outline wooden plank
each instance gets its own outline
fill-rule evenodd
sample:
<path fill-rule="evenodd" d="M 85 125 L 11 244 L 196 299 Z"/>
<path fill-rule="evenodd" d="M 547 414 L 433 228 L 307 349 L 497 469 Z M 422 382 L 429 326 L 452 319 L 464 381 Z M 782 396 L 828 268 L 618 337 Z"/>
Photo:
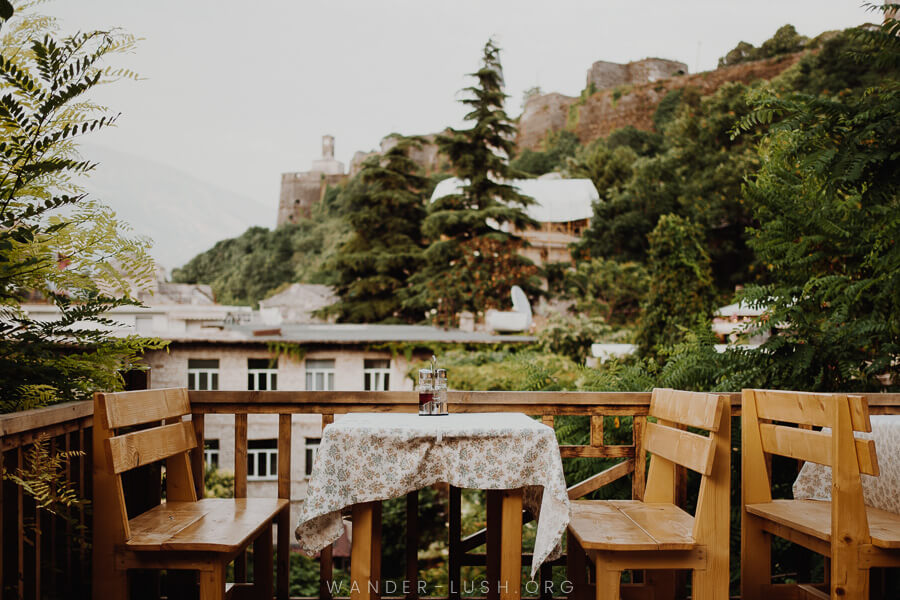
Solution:
<path fill-rule="evenodd" d="M 543 424 L 544 424 L 552 428 L 554 427 L 554 415 L 550 414 L 552 415 L 542 415 L 541 419 Z"/>
<path fill-rule="evenodd" d="M 518 600 L 521 595 L 521 582 L 522 570 L 521 565 L 522 543 L 522 521 L 523 493 L 522 489 L 502 490 L 501 512 L 500 586 L 499 600 Z"/>
<path fill-rule="evenodd" d="M 333 564 L 332 557 L 333 549 L 332 545 L 328 545 L 319 553 L 319 600 L 332 600 L 331 588 L 329 586 L 333 579 Z"/>
<path fill-rule="evenodd" d="M 742 462 L 741 466 L 742 480 L 741 491 L 742 501 L 741 536 L 741 600 L 764 600 L 765 597 L 762 586 L 771 582 L 771 542 L 768 534 L 763 530 L 759 519 L 751 515 L 747 506 L 754 504 L 765 504 L 771 502 L 771 485 L 760 434 L 757 406 L 756 391 L 747 389 L 743 391 L 741 426 L 742 436 L 741 449 Z"/>
<path fill-rule="evenodd" d="M 88 400 L 84 401 L 64 403 L 47 407 L 0 415 L 0 436 L 4 438 L 31 431 L 44 429 L 59 424 L 92 417 L 94 410 L 93 401 Z"/>
<path fill-rule="evenodd" d="M 712 431 L 716 431 L 719 425 L 722 406 L 718 395 L 669 389 L 665 388 L 653 389 L 649 415 L 680 424 Z"/>
<path fill-rule="evenodd" d="M 351 600 L 378 600 L 380 588 L 381 556 L 381 501 L 354 504 L 352 510 L 353 533 L 351 545 L 351 587 L 350 596 Z"/>
<path fill-rule="evenodd" d="M 693 571 L 692 576 L 692 595 L 696 598 L 727 598 L 729 594 L 730 572 L 731 468 L 731 424 L 730 407 L 721 399 L 720 421 L 716 431 L 710 435 L 716 447 L 711 474 L 702 478 L 697 502 L 692 535 L 696 543 L 706 549 L 706 568 Z"/>
<path fill-rule="evenodd" d="M 408 592 L 405 597 L 409 600 L 418 600 L 418 490 L 413 490 L 406 495 L 406 581 L 410 587 Z"/>
<path fill-rule="evenodd" d="M 872 432 L 866 397 L 858 395 L 825 394 L 775 390 L 755 390 L 758 417 L 762 419 L 823 427 L 833 427 L 833 405 L 836 400 L 846 397 L 851 406 L 850 410 L 852 427 L 856 431 Z"/>
<path fill-rule="evenodd" d="M 568 488 L 567 492 L 570 500 L 575 500 L 582 497 L 631 473 L 634 469 L 635 463 L 634 459 L 627 459 Z"/>
<path fill-rule="evenodd" d="M 604 446 L 604 417 L 601 415 L 592 415 L 590 418 L 590 445 L 597 447 Z"/>
<path fill-rule="evenodd" d="M 248 469 L 247 456 L 248 415 L 244 413 L 235 413 L 234 417 L 235 423 L 234 444 L 235 498 L 247 498 L 247 473 Z M 242 552 L 234 559 L 234 576 L 236 582 L 245 582 L 247 574 L 246 554 Z"/>
<path fill-rule="evenodd" d="M 292 444 L 292 416 L 288 414 L 279 415 L 279 423 L 277 448 L 278 456 L 278 497 L 290 502 L 291 494 L 291 466 Z M 279 600 L 288 600 L 289 592 L 290 550 L 290 535 L 291 531 L 290 510 L 286 509 L 279 515 L 277 532 L 278 540 L 278 569 L 277 588 Z"/>
<path fill-rule="evenodd" d="M 170 457 L 180 452 L 185 452 L 196 447 L 196 439 L 191 425 L 188 421 L 150 429 L 138 431 L 114 437 L 108 439 L 108 450 L 110 454 L 113 472 L 117 474 Z"/>
<path fill-rule="evenodd" d="M 832 436 L 830 432 L 814 431 L 766 423 L 760 423 L 759 428 L 764 452 L 776 454 L 828 466 L 832 465 Z M 854 439 L 859 472 L 871 475 L 878 476 L 879 472 L 874 440 Z"/>
<path fill-rule="evenodd" d="M 676 429 L 655 423 L 648 423 L 646 427 L 645 447 L 648 452 L 661 456 L 675 463 L 705 475 L 709 475 L 712 468 L 712 461 L 715 449 L 714 440 L 700 435 Z"/>
<path fill-rule="evenodd" d="M 577 457 L 586 458 L 609 458 L 634 457 L 634 447 L 629 445 L 596 447 L 590 446 L 559 445 L 561 458 L 573 458 Z"/>
<path fill-rule="evenodd" d="M 647 418 L 640 416 L 634 416 L 632 426 L 632 433 L 635 456 L 635 466 L 632 479 L 632 499 L 637 500 L 643 500 L 645 491 L 647 466 L 644 432 L 647 422 Z"/>
<path fill-rule="evenodd" d="M 288 504 L 285 499 L 265 498 L 226 499 L 220 498 L 208 498 L 194 502 L 168 502 L 142 514 L 130 521 L 132 535 L 126 544 L 129 550 L 138 551 L 166 550 L 176 552 L 234 552 L 246 545 L 267 528 Z"/>
<path fill-rule="evenodd" d="M 192 414 L 191 421 L 197 445 L 191 454 L 191 465 L 197 498 L 201 498 L 205 497 L 205 473 L 206 469 L 205 460 L 205 419 L 203 414 Z"/>
<path fill-rule="evenodd" d="M 449 489 L 448 508 L 449 546 L 448 567 L 448 583 L 450 587 L 448 594 L 449 600 L 459 600 L 461 593 L 461 568 L 462 556 L 465 551 L 462 544 L 461 515 L 461 489 L 451 485 Z"/>
<path fill-rule="evenodd" d="M 610 503 L 601 501 L 576 501 L 571 504 L 569 530 L 585 550 L 658 550 L 658 544 L 650 535 Z"/>
<path fill-rule="evenodd" d="M 640 501 L 626 500 L 610 500 L 609 504 L 617 509 L 651 537 L 656 542 L 658 550 L 690 550 L 696 545 L 693 536 L 694 518 L 683 510 L 673 504 L 663 503 L 645 503 Z"/>
<path fill-rule="evenodd" d="M 502 498 L 500 490 L 489 490 L 485 491 L 486 501 L 486 579 L 489 587 L 486 596 L 487 600 L 499 600 L 500 572 L 500 550 L 502 542 L 501 532 L 502 511 Z"/>
<path fill-rule="evenodd" d="M 671 461 L 654 454 L 650 459 L 643 500 L 647 502 L 656 502 L 677 503 L 677 466 Z M 658 424 L 665 426 L 674 427 L 674 423 L 664 420 L 657 420 Z"/>
<path fill-rule="evenodd" d="M 256 537 L 253 543 L 254 575 L 253 598 L 268 600 L 273 597 L 274 588 L 273 583 L 273 574 L 274 570 L 273 559 L 273 549 L 271 524 Z M 288 600 L 285 589 L 284 595 L 279 593 L 279 600 Z M 279 579 L 281 575 L 281 568 L 279 564 Z M 281 513 L 289 513 L 289 509 Z"/>
<path fill-rule="evenodd" d="M 108 427 L 112 429 L 161 421 L 174 417 L 180 417 L 191 413 L 191 411 L 186 388 L 169 388 L 149 390 L 101 394 L 102 398 L 106 402 L 107 420 Z"/>
<path fill-rule="evenodd" d="M 853 435 L 852 413 L 848 397 L 835 396 L 832 407 L 832 420 L 834 427 L 831 438 L 832 477 L 831 516 L 832 549 L 831 558 L 831 596 L 843 598 L 869 598 L 869 570 L 861 563 L 860 546 L 871 544 L 860 476 L 860 464 L 858 446 Z"/>

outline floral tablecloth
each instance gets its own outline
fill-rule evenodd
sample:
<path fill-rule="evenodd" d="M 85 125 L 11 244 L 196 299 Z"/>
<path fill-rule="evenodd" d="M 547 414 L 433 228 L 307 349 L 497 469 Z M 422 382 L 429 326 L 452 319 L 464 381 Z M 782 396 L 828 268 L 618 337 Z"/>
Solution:
<path fill-rule="evenodd" d="M 524 505 L 538 520 L 532 567 L 532 578 L 544 561 L 560 555 L 560 542 L 569 522 L 569 504 L 558 444 L 552 428 L 519 413 L 478 413 L 420 417 L 414 414 L 378 413 L 351 413 L 325 428 L 317 454 L 295 534 L 303 550 L 308 553 L 317 552 L 338 539 L 343 532 L 341 509 L 354 504 L 397 497 L 439 482 L 470 489 L 524 489 Z"/>
<path fill-rule="evenodd" d="M 855 433 L 856 437 L 875 440 L 876 453 L 880 472 L 880 476 L 861 475 L 864 499 L 866 505 L 900 514 L 900 415 L 877 415 L 871 417 L 872 433 Z M 830 500 L 832 480 L 830 467 L 808 462 L 805 463 L 793 485 L 793 494 L 795 499 Z"/>

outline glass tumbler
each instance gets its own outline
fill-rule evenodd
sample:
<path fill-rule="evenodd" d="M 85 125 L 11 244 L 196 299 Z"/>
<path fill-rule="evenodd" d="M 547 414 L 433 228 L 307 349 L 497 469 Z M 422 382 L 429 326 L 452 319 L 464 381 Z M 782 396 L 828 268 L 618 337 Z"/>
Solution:
<path fill-rule="evenodd" d="M 418 383 L 417 387 L 418 395 L 418 415 L 433 415 L 434 403 L 434 382 L 433 371 L 429 369 L 420 369 L 418 373 Z"/>

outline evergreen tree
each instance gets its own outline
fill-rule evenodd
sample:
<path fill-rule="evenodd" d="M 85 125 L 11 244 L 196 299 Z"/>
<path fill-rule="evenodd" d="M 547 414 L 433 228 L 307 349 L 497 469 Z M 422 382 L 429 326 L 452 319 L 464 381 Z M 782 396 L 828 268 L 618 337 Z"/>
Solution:
<path fill-rule="evenodd" d="M 713 307 L 714 289 L 710 258 L 705 249 L 701 227 L 684 218 L 669 214 L 660 218 L 657 226 L 649 236 L 648 267 L 650 279 L 649 288 L 636 334 L 636 342 L 642 355 L 652 354 L 657 355 L 664 349 L 674 346 L 684 338 L 685 330 L 710 317 Z"/>
<path fill-rule="evenodd" d="M 337 281 L 333 286 L 340 300 L 326 309 L 323 314 L 336 315 L 340 322 L 411 322 L 419 319 L 410 310 L 402 308 L 401 301 L 409 276 L 418 269 L 422 261 L 421 225 L 425 215 L 424 196 L 427 180 L 418 173 L 419 166 L 409 158 L 409 149 L 420 146 L 420 140 L 395 136 L 397 143 L 383 155 L 372 157 L 365 162 L 357 185 L 349 185 L 342 196 L 343 210 L 354 232 L 325 267 L 332 271 Z"/>
<path fill-rule="evenodd" d="M 468 94 L 461 102 L 471 109 L 464 119 L 473 122 L 472 129 L 452 130 L 436 139 L 441 152 L 448 157 L 452 170 L 464 183 L 458 193 L 445 196 L 433 202 L 423 225 L 423 234 L 432 241 L 425 253 L 426 266 L 414 279 L 413 295 L 406 305 L 420 309 L 431 309 L 434 320 L 443 324 L 455 324 L 458 311 L 467 310 L 477 313 L 506 301 L 510 286 L 515 284 L 534 290 L 535 266 L 517 253 L 523 245 L 522 239 L 507 230 L 511 228 L 519 230 L 537 226 L 523 209 L 533 201 L 507 182 L 514 176 L 507 161 L 514 148 L 515 126 L 504 110 L 503 79 L 499 48 L 490 39 L 484 47 L 481 69 L 471 75 L 478 83 L 465 89 Z"/>

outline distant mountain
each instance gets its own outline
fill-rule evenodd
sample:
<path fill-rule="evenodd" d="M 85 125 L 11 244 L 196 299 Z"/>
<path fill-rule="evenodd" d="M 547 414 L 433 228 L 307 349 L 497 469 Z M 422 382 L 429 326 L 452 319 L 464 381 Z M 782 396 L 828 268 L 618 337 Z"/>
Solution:
<path fill-rule="evenodd" d="M 154 242 L 151 253 L 159 264 L 169 271 L 184 264 L 196 255 L 210 248 L 220 240 L 237 236 L 253 225 L 274 226 L 277 199 L 264 203 L 202 181 L 185 172 L 147 159 L 99 146 L 84 144 L 81 151 L 86 159 L 100 164 L 84 184 L 91 195 L 116 211 L 119 218 L 131 225 L 137 234 L 149 236 Z"/>

